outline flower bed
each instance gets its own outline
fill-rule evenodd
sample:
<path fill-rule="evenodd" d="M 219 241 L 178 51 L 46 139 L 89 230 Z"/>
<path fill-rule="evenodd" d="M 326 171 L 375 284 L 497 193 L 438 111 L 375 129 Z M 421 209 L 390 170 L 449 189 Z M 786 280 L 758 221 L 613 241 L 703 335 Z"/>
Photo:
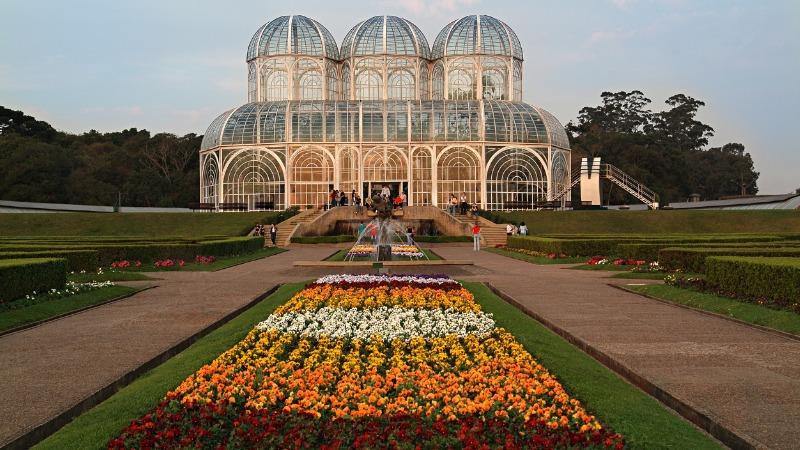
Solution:
<path fill-rule="evenodd" d="M 622 437 L 609 431 L 564 390 L 557 380 L 531 356 L 511 334 L 495 325 L 492 315 L 483 313 L 470 292 L 446 277 L 384 276 L 327 276 L 306 287 L 257 326 L 241 342 L 187 378 L 152 411 L 134 422 L 108 444 L 110 448 L 134 448 L 196 446 L 206 448 L 385 448 L 389 442 L 395 447 L 456 448 L 498 447 L 511 448 L 624 447 Z"/>
<path fill-rule="evenodd" d="M 647 264 L 646 260 L 639 260 L 620 258 L 611 259 L 604 256 L 598 256 L 594 256 L 587 261 L 586 264 L 591 265 L 607 265 L 628 266 L 639 267 Z"/>
<path fill-rule="evenodd" d="M 425 255 L 417 246 L 404 244 L 392 244 L 391 247 L 392 256 L 395 257 L 418 258 L 423 258 Z M 375 246 L 370 244 L 360 244 L 354 246 L 348 251 L 347 256 L 349 258 L 359 258 L 368 257 L 377 252 Z"/>

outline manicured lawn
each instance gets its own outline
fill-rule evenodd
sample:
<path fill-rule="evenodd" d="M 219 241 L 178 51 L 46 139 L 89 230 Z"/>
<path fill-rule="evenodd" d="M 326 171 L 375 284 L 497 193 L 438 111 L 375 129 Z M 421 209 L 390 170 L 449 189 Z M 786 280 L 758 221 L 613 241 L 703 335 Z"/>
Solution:
<path fill-rule="evenodd" d="M 539 257 L 500 248 L 484 248 L 483 250 L 501 255 L 535 264 L 544 264 L 548 265 L 553 264 L 572 264 L 580 262 L 585 262 L 587 258 L 579 257 L 575 257 L 552 259 L 545 257 Z"/>
<path fill-rule="evenodd" d="M 45 301 L 14 309 L 6 309 L 0 310 L 0 332 L 27 324 L 43 320 L 93 305 L 136 292 L 140 289 L 124 286 L 110 286 L 76 294 L 68 297 Z"/>
<path fill-rule="evenodd" d="M 76 273 L 67 275 L 67 280 L 79 283 L 85 283 L 94 281 L 98 282 L 107 281 L 138 281 L 151 280 L 155 278 L 139 272 L 125 271 L 112 272 L 108 271 L 101 274 L 89 272 L 85 273 Z"/>
<path fill-rule="evenodd" d="M 243 235 L 252 229 L 256 223 L 268 224 L 278 220 L 278 212 L 249 212 L 245 213 L 90 213 L 44 214 L 25 213 L 15 214 L 3 214 L 0 218 L 0 228 L 5 236 L 51 236 L 55 234 L 62 236 L 137 236 L 145 238 L 155 236 L 193 236 L 222 235 L 226 236 Z"/>
<path fill-rule="evenodd" d="M 330 257 L 325 259 L 327 261 L 344 261 L 349 249 L 344 249 L 339 251 L 335 254 Z M 429 260 L 441 260 L 442 258 L 436 253 L 429 249 L 421 249 L 422 252 L 427 255 Z M 369 260 L 369 258 L 356 258 L 355 261 L 364 261 Z M 400 257 L 395 260 L 409 260 L 409 258 L 404 257 Z"/>
<path fill-rule="evenodd" d="M 747 322 L 771 328 L 800 336 L 800 314 L 787 311 L 778 310 L 715 295 L 671 286 L 657 284 L 645 286 L 627 286 L 628 289 L 668 301 L 732 317 Z"/>
<path fill-rule="evenodd" d="M 500 212 L 493 214 L 504 223 L 516 223 L 525 222 L 533 234 L 538 235 L 552 233 L 573 233 L 577 234 L 608 233 L 622 234 L 627 233 L 651 233 L 655 234 L 668 233 L 710 233 L 795 232 L 800 229 L 800 211 L 789 210 L 733 211 L 714 210 L 696 211 L 664 210 L 656 211 L 610 211 L 536 211 Z"/>
<path fill-rule="evenodd" d="M 629 384 L 607 368 L 511 305 L 496 296 L 483 284 L 471 282 L 465 282 L 485 311 L 493 314 L 498 326 L 502 326 L 512 333 L 538 361 L 556 375 L 572 395 L 582 401 L 592 413 L 615 431 L 622 434 L 630 448 L 643 449 L 718 449 L 722 447 L 715 441 L 663 406 L 656 400 Z"/>
<path fill-rule="evenodd" d="M 168 361 L 145 374 L 96 407 L 85 413 L 33 448 L 48 449 L 96 449 L 105 448 L 109 440 L 119 434 L 125 426 L 157 405 L 167 392 L 177 386 L 187 377 L 244 338 L 249 331 L 259 322 L 263 320 L 276 308 L 304 286 L 304 282 L 282 286 L 273 294 L 211 333 L 200 339 L 191 346 Z"/>
<path fill-rule="evenodd" d="M 143 264 L 140 268 L 131 267 L 122 271 L 126 273 L 135 273 L 139 272 L 155 273 L 169 271 L 216 271 L 278 254 L 288 250 L 275 247 L 268 247 L 249 253 L 228 257 L 223 257 L 216 259 L 212 264 L 199 264 L 192 261 L 187 261 L 183 267 L 175 266 L 164 268 L 157 268 L 150 264 Z"/>
<path fill-rule="evenodd" d="M 613 275 L 609 278 L 634 279 L 662 280 L 663 280 L 666 275 L 665 273 L 656 273 L 658 272 L 651 273 L 641 272 L 643 273 L 631 272 L 622 272 Z"/>
<path fill-rule="evenodd" d="M 628 271 L 633 267 L 629 266 L 609 264 L 597 264 L 593 265 L 587 264 L 576 265 L 568 269 L 579 270 L 602 271 L 615 271 L 617 272 Z"/>

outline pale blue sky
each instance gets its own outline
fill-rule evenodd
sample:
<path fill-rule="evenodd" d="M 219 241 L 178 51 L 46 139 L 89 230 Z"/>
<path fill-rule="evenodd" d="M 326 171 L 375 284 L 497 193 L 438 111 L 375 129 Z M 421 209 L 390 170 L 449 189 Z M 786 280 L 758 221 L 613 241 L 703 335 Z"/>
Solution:
<path fill-rule="evenodd" d="M 642 90 L 658 107 L 672 93 L 686 93 L 708 103 L 700 118 L 717 130 L 712 145 L 742 141 L 755 158 L 762 193 L 788 192 L 800 186 L 800 149 L 795 129 L 800 109 L 800 0 L 574 0 L 552 1 L 452 0 L 301 1 L 77 0 L 66 1 L 4 0 L 0 6 L 0 105 L 22 110 L 47 121 L 63 131 L 80 132 L 95 129 L 109 131 L 131 127 L 146 128 L 152 132 L 201 133 L 219 112 L 246 102 L 245 48 L 259 25 L 281 14 L 302 14 L 315 18 L 330 30 L 339 44 L 347 31 L 360 20 L 379 14 L 400 15 L 418 24 L 432 45 L 437 32 L 451 20 L 469 14 L 489 14 L 507 22 L 519 35 L 525 54 L 525 100 L 550 110 L 564 123 L 575 118 L 580 107 L 597 104 L 602 90 Z"/>

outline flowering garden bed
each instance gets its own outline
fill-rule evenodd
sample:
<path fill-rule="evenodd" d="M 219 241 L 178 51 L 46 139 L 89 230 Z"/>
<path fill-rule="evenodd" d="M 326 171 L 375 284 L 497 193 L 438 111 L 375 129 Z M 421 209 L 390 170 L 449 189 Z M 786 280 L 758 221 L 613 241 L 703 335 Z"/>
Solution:
<path fill-rule="evenodd" d="M 518 447 L 623 447 L 623 437 L 608 430 L 562 387 L 560 383 L 522 347 L 510 332 L 496 326 L 492 315 L 483 312 L 470 291 L 447 277 L 328 276 L 313 282 L 257 325 L 241 342 L 184 380 L 154 410 L 135 421 L 108 444 L 114 448 L 199 445 L 206 448 L 220 445 L 230 447 L 383 447 L 389 440 L 399 447 L 425 442 L 432 447 L 475 447 L 480 445 Z"/>

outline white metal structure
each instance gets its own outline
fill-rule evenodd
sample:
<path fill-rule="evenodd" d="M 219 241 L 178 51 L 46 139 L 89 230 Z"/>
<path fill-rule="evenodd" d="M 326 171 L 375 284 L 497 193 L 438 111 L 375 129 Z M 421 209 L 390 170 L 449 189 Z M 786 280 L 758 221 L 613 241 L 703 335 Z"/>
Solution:
<path fill-rule="evenodd" d="M 244 203 L 251 209 L 259 207 L 319 206 L 326 203 L 330 189 L 366 195 L 376 187 L 389 185 L 394 193 L 406 192 L 409 204 L 445 207 L 450 195 L 466 193 L 469 202 L 477 202 L 482 209 L 533 209 L 570 185 L 570 150 L 566 132 L 557 119 L 545 110 L 522 102 L 522 50 L 518 39 L 508 25 L 490 16 L 469 16 L 450 23 L 438 35 L 432 53 L 422 32 L 412 22 L 393 16 L 376 16 L 360 22 L 347 33 L 340 52 L 329 32 L 318 22 L 303 16 L 282 16 L 262 26 L 252 38 L 247 54 L 249 69 L 248 97 L 251 102 L 223 113 L 209 125 L 200 150 L 200 197 L 203 204 Z"/>

